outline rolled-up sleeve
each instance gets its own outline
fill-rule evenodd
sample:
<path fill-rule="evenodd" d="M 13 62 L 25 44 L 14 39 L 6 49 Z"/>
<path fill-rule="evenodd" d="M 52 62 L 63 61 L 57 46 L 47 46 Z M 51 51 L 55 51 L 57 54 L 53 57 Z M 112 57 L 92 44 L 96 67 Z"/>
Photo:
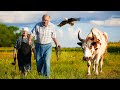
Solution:
<path fill-rule="evenodd" d="M 32 30 L 31 30 L 30 34 L 34 37 L 35 36 L 36 28 L 36 24 Z"/>

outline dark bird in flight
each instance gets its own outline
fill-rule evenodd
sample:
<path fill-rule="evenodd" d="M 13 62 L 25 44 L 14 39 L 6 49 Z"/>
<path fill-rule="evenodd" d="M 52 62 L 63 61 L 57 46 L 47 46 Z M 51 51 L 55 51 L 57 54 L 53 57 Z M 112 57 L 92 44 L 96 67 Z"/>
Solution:
<path fill-rule="evenodd" d="M 61 27 L 66 24 L 70 24 L 72 27 L 74 25 L 74 21 L 80 21 L 80 18 L 68 18 L 70 19 L 66 18 L 65 17 L 65 21 L 64 19 L 61 23 L 60 22 L 57 26 Z"/>

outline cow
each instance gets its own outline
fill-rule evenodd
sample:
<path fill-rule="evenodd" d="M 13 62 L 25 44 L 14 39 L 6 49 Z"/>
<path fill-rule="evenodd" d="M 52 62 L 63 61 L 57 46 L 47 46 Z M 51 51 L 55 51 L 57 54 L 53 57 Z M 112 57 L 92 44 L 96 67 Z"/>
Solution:
<path fill-rule="evenodd" d="M 95 71 L 95 75 L 99 75 L 98 69 L 99 69 L 98 67 L 100 63 L 100 73 L 102 73 L 102 69 L 104 56 L 105 52 L 107 52 L 108 40 L 108 36 L 106 32 L 101 31 L 96 28 L 92 28 L 90 32 L 86 38 L 87 39 L 82 39 L 79 34 L 80 32 L 79 30 L 78 33 L 78 38 L 81 42 L 76 43 L 81 46 L 82 49 L 84 54 L 83 59 L 83 61 L 87 61 L 88 70 L 87 71 L 87 75 L 90 76 L 91 74 L 91 70 L 90 72 L 91 68 L 90 70 L 92 63 L 93 65 L 92 70 Z"/>

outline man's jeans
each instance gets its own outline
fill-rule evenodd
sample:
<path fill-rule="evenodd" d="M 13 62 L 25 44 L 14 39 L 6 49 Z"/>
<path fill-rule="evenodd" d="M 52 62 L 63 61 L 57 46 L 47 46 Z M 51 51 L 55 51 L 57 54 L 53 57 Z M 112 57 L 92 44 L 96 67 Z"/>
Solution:
<path fill-rule="evenodd" d="M 37 43 L 35 47 L 36 51 L 36 59 L 37 69 L 38 73 L 42 74 L 44 76 L 48 76 L 49 78 L 50 74 L 50 63 L 52 48 L 52 44 L 51 43 L 47 44 L 41 44 Z"/>

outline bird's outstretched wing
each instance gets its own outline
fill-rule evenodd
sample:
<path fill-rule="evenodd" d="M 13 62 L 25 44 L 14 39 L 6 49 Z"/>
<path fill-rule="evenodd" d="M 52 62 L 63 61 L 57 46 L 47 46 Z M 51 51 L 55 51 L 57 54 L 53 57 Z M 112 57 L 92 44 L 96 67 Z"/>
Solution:
<path fill-rule="evenodd" d="M 68 21 L 69 22 L 79 21 L 81 19 L 79 18 L 69 18 Z"/>
<path fill-rule="evenodd" d="M 61 27 L 66 24 L 67 24 L 67 20 L 62 21 L 60 24 L 56 25 L 60 27 Z"/>
<path fill-rule="evenodd" d="M 62 21 L 59 25 L 56 25 L 60 27 L 61 27 L 66 24 L 70 24 L 72 27 L 74 25 L 74 21 L 80 21 L 80 18 L 70 18 L 67 20 Z"/>

